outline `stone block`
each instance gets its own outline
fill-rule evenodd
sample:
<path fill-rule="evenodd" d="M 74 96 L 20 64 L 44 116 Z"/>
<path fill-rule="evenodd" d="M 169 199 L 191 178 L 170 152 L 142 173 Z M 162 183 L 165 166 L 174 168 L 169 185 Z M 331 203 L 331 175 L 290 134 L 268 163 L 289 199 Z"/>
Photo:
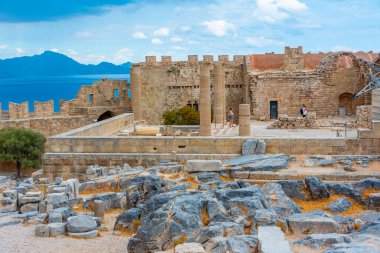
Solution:
<path fill-rule="evenodd" d="M 175 253 L 205 253 L 205 251 L 202 245 L 203 244 L 197 243 L 183 243 L 185 244 L 176 245 L 175 249 Z"/>
<path fill-rule="evenodd" d="M 279 227 L 273 226 L 259 226 L 258 229 L 259 251 L 259 252 L 264 253 L 291 253 L 290 246 L 283 233 Z"/>
<path fill-rule="evenodd" d="M 188 172 L 217 172 L 222 170 L 222 162 L 219 160 L 188 160 L 187 162 L 187 166 Z"/>
<path fill-rule="evenodd" d="M 49 226 L 45 224 L 40 224 L 35 227 L 35 236 L 42 237 L 49 237 Z"/>
<path fill-rule="evenodd" d="M 16 199 L 17 198 L 17 194 L 18 194 L 17 190 L 6 190 L 4 191 L 3 192 L 3 196 L 5 197 L 9 197 L 13 199 Z"/>
<path fill-rule="evenodd" d="M 48 224 L 49 232 L 49 236 L 56 236 L 65 235 L 66 231 L 66 223 L 65 223 L 59 222 L 61 223 L 54 223 Z"/>
<path fill-rule="evenodd" d="M 20 209 L 20 213 L 25 213 L 34 211 L 38 211 L 38 203 L 29 203 L 22 205 Z"/>
<path fill-rule="evenodd" d="M 75 238 L 81 238 L 88 239 L 95 238 L 97 237 L 99 233 L 98 230 L 93 230 L 91 231 L 79 233 L 69 232 L 68 235 Z"/>

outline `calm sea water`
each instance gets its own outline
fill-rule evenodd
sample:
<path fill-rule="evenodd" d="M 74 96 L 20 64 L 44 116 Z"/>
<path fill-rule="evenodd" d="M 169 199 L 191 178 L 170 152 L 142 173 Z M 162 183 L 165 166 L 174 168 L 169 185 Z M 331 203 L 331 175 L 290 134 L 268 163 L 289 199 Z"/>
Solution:
<path fill-rule="evenodd" d="M 81 85 L 90 85 L 94 82 L 99 80 L 102 78 L 128 80 L 129 82 L 130 75 L 126 74 L 120 75 L 103 75 L 80 75 L 70 76 L 48 77 L 32 77 L 18 78 L 0 79 L 0 100 L 3 110 L 8 110 L 8 102 L 21 103 L 19 102 L 29 101 L 29 111 L 34 111 L 33 101 L 39 101 L 43 102 L 49 100 L 54 100 L 54 107 L 55 111 L 59 111 L 59 99 L 69 100 L 74 99 Z"/>

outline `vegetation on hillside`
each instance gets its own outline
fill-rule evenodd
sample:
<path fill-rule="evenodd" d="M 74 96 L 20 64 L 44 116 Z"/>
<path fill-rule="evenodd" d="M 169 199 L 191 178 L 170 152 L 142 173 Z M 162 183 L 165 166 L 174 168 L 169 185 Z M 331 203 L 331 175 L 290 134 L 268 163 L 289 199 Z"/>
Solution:
<path fill-rule="evenodd" d="M 198 112 L 193 108 L 189 106 L 185 106 L 179 109 L 175 109 L 170 111 L 166 111 L 163 115 L 165 125 L 199 125 L 200 117 L 199 112 Z"/>

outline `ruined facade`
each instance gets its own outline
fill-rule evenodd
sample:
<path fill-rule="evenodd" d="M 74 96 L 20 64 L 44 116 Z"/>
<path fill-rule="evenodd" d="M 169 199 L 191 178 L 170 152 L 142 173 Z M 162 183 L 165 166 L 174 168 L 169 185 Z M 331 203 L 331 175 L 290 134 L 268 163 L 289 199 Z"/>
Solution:
<path fill-rule="evenodd" d="M 357 106 L 366 105 L 371 105 L 371 93 L 367 94 L 358 99 L 353 99 L 353 95 L 362 89 L 365 84 L 365 76 L 368 71 L 366 61 L 374 62 L 378 54 L 360 52 L 356 53 L 343 52 L 337 53 L 311 53 L 303 54 L 302 47 L 294 48 L 285 47 L 285 54 L 256 54 L 244 56 L 234 56 L 231 62 L 227 55 L 221 55 L 215 62 L 213 56 L 207 55 L 203 56 L 203 61 L 199 61 L 196 55 L 188 56 L 188 61 L 173 62 L 169 56 L 163 56 L 158 63 L 156 57 L 148 56 L 145 62 L 132 65 L 134 69 L 138 69 L 141 86 L 141 107 L 143 118 L 148 124 L 160 124 L 163 112 L 186 105 L 188 101 L 194 102 L 199 100 L 200 84 L 200 63 L 205 62 L 210 63 L 211 92 L 212 106 L 214 102 L 215 68 L 220 63 L 224 66 L 224 71 L 225 110 L 230 107 L 238 114 L 239 103 L 250 103 L 251 117 L 257 119 L 267 120 L 271 118 L 277 118 L 281 113 L 290 116 L 298 116 L 300 107 L 305 104 L 310 112 L 314 112 L 317 118 L 331 117 L 342 115 L 355 116 Z M 136 77 L 132 76 L 132 86 Z"/>
<path fill-rule="evenodd" d="M 95 121 L 100 121 L 122 113 L 131 111 L 131 100 L 128 95 L 129 84 L 124 80 L 114 80 L 102 79 L 90 86 L 82 86 L 77 94 L 75 99 L 68 101 L 60 100 L 60 112 L 54 112 L 54 103 L 52 100 L 45 102 L 34 102 L 34 111 L 30 113 L 27 101 L 19 104 L 13 103 L 9 103 L 9 111 L 3 111 L 0 103 L 0 128 L 11 127 L 29 128 L 39 132 L 47 136 L 58 134 L 76 128 L 89 124 Z"/>

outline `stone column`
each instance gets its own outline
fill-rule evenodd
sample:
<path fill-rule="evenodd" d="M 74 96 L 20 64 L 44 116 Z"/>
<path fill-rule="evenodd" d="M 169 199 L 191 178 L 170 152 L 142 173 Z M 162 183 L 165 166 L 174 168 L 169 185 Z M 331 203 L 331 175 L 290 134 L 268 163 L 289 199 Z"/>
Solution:
<path fill-rule="evenodd" d="M 141 86 L 140 67 L 132 67 L 131 72 L 131 87 L 132 103 L 132 107 L 134 115 L 134 121 L 138 121 L 142 120 L 142 115 L 141 90 Z"/>
<path fill-rule="evenodd" d="M 375 88 L 377 89 L 372 90 L 372 122 L 376 121 L 380 121 L 380 88 Z"/>
<path fill-rule="evenodd" d="M 104 218 L 105 208 L 104 202 L 100 200 L 94 200 L 94 216 L 97 217 L 101 218 L 102 219 Z"/>
<path fill-rule="evenodd" d="M 223 90 L 224 78 L 224 69 L 222 63 L 218 62 L 214 64 L 214 119 L 216 124 L 223 124 L 224 114 L 224 99 L 223 94 L 224 94 Z"/>
<path fill-rule="evenodd" d="M 211 107 L 210 80 L 210 64 L 204 63 L 202 63 L 200 67 L 200 97 L 199 101 L 200 121 L 200 135 L 203 136 L 211 136 Z"/>
<path fill-rule="evenodd" d="M 250 105 L 248 104 L 240 104 L 239 107 L 239 136 L 250 136 Z"/>

